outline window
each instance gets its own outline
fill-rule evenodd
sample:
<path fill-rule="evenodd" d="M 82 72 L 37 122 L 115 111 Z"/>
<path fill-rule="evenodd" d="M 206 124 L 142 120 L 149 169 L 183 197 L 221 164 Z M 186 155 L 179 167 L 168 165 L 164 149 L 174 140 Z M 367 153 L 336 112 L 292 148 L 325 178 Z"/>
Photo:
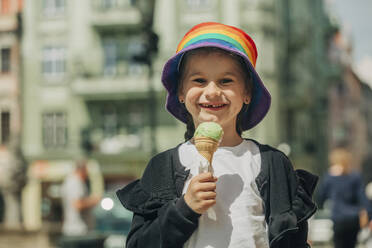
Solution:
<path fill-rule="evenodd" d="M 242 1 L 242 8 L 247 9 L 257 10 L 258 4 L 259 4 L 259 0 L 246 0 Z"/>
<path fill-rule="evenodd" d="M 105 105 L 102 112 L 103 122 L 103 133 L 105 137 L 111 137 L 117 134 L 118 132 L 118 125 L 119 125 L 118 121 L 118 117 L 116 107 L 113 105 Z"/>
<path fill-rule="evenodd" d="M 43 144 L 45 148 L 60 148 L 66 146 L 67 142 L 67 122 L 65 113 L 59 112 L 54 112 L 52 113 L 47 113 L 43 114 Z"/>
<path fill-rule="evenodd" d="M 44 4 L 43 9 L 44 15 L 51 17 L 64 15 L 65 9 L 65 0 L 44 0 Z"/>
<path fill-rule="evenodd" d="M 11 52 L 10 48 L 2 48 L 1 51 L 1 73 L 9 73 L 10 71 L 10 58 Z"/>
<path fill-rule="evenodd" d="M 111 9 L 116 9 L 116 8 L 132 6 L 134 5 L 136 0 L 98 0 L 100 1 L 100 5 L 102 9 L 106 10 Z"/>
<path fill-rule="evenodd" d="M 117 52 L 118 48 L 118 41 L 114 39 L 106 39 L 103 41 L 104 59 L 104 67 L 103 72 L 105 76 L 116 75 L 117 70 L 118 56 Z"/>
<path fill-rule="evenodd" d="M 212 6 L 212 1 L 208 0 L 186 0 L 186 4 L 189 9 L 194 10 L 207 9 L 214 6 Z"/>
<path fill-rule="evenodd" d="M 42 70 L 44 77 L 61 77 L 64 75 L 65 71 L 65 67 L 66 53 L 65 48 L 61 47 L 46 47 L 43 49 L 42 60 Z"/>
<path fill-rule="evenodd" d="M 127 51 L 128 49 L 128 55 L 130 59 L 130 62 L 128 68 L 128 74 L 136 76 L 145 73 L 144 69 L 144 65 L 147 61 L 149 58 L 150 60 L 149 55 L 146 50 L 146 45 L 143 40 L 137 38 L 133 38 L 129 41 Z"/>
<path fill-rule="evenodd" d="M 106 76 L 127 75 L 131 75 L 135 76 L 142 75 L 145 71 L 145 62 L 144 60 L 146 57 L 145 45 L 142 39 L 136 36 L 132 36 L 128 37 L 120 36 L 110 35 L 103 38 L 102 43 L 103 55 L 103 75 Z"/>
<path fill-rule="evenodd" d="M 116 7 L 117 3 L 117 0 L 102 0 L 101 5 L 102 3 L 102 8 L 105 9 L 110 9 Z"/>
<path fill-rule="evenodd" d="M 6 111 L 5 112 L 1 112 L 1 121 L 0 119 L 1 125 L 1 144 L 6 144 L 9 142 L 10 134 L 10 113 Z"/>

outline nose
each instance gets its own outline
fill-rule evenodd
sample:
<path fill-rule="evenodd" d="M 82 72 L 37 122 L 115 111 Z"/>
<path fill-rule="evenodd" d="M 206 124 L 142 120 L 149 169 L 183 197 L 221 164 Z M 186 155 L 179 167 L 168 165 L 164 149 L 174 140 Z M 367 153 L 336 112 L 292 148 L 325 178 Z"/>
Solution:
<path fill-rule="evenodd" d="M 214 81 L 210 81 L 206 87 L 205 88 L 205 92 L 204 90 L 206 97 L 208 97 L 210 98 L 217 97 L 221 96 L 221 90 L 218 86 Z"/>

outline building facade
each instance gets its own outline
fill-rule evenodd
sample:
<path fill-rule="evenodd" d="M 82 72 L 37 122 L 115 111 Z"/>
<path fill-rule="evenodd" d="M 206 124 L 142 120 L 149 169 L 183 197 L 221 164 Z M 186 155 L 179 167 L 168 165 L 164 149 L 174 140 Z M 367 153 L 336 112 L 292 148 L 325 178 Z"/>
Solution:
<path fill-rule="evenodd" d="M 2 176 L 0 180 L 0 196 L 4 205 L 0 206 L 0 217 L 3 221 L 4 227 L 13 229 L 20 227 L 21 220 L 20 209 L 20 196 L 23 185 L 24 187 L 25 173 L 25 169 L 20 148 L 21 132 L 21 110 L 20 103 L 22 74 L 21 73 L 20 44 L 22 32 L 22 22 L 21 17 L 22 1 L 4 0 L 0 2 L 0 144 L 1 156 L 0 169 Z"/>
<path fill-rule="evenodd" d="M 22 148 L 29 165 L 29 182 L 25 190 L 24 199 L 28 203 L 24 210 L 26 229 L 41 229 L 43 219 L 61 220 L 61 216 L 53 216 L 53 213 L 59 213 L 60 203 L 58 188 L 65 175 L 74 166 L 75 160 L 84 157 L 96 165 L 94 171 L 103 175 L 104 184 L 117 183 L 123 184 L 140 175 L 158 141 L 161 147 L 162 139 L 157 139 L 158 132 L 150 130 L 149 117 L 151 111 L 158 111 L 161 102 L 154 106 L 149 93 L 149 67 L 135 56 L 141 54 L 144 48 L 141 30 L 143 17 L 137 1 L 125 0 L 82 0 L 76 1 L 64 0 L 25 1 L 23 16 L 24 26 L 22 47 L 23 63 L 23 122 L 28 124 L 23 126 Z M 174 123 L 170 120 L 159 115 L 159 134 L 163 130 L 162 124 Z M 103 184 L 99 183 L 91 190 L 102 191 Z M 172 128 L 170 128 L 166 138 L 171 136 Z M 152 91 L 156 99 L 160 93 Z"/>
<path fill-rule="evenodd" d="M 20 132 L 21 128 L 21 114 L 19 101 L 21 88 L 20 85 L 21 76 L 20 71 L 20 46 L 21 24 L 20 13 L 22 6 L 22 1 L 12 1 L 2 1 L 0 8 L 1 13 L 0 16 L 0 81 L 0 125 L 0 144 L 7 145 L 14 143 L 14 145 L 19 145 Z"/>
<path fill-rule="evenodd" d="M 301 167 L 320 175 L 327 166 L 328 160 L 327 122 L 329 113 L 327 108 L 328 88 L 334 78 L 341 72 L 333 68 L 332 61 L 328 60 L 329 41 L 333 26 L 327 13 L 322 0 L 306 1 L 282 0 L 279 4 L 280 21 L 281 25 L 279 36 L 280 43 L 278 47 L 279 53 L 278 67 L 280 84 L 280 94 L 281 138 L 290 144 L 292 152 L 292 160 L 296 167 Z"/>
<path fill-rule="evenodd" d="M 372 111 L 370 107 L 372 103 L 372 89 L 359 78 L 352 66 L 352 51 L 351 42 L 342 33 L 338 28 L 333 35 L 330 44 L 329 57 L 339 69 L 342 73 L 332 81 L 328 91 L 329 106 L 328 130 L 329 150 L 340 146 L 344 147 L 350 151 L 353 157 L 353 162 L 352 167 L 357 170 L 361 170 L 364 161 L 371 154 L 372 148 Z M 368 178 L 372 178 L 372 169 L 368 168 L 366 173 Z M 372 165 L 367 165 L 367 167 L 372 167 Z"/>

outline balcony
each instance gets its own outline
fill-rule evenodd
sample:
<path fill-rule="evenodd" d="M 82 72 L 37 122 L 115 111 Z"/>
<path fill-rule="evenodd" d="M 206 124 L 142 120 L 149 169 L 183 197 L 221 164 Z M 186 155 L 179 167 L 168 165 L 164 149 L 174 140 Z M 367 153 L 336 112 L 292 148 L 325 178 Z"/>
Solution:
<path fill-rule="evenodd" d="M 2 14 L 0 16 L 0 31 L 15 31 L 17 30 L 19 26 L 18 24 L 17 15 L 15 14 L 10 14 L 6 15 Z"/>
<path fill-rule="evenodd" d="M 105 30 L 107 29 L 111 30 L 116 29 L 122 30 L 120 29 L 133 28 L 138 27 L 141 23 L 142 18 L 139 9 L 134 5 L 134 1 L 130 0 L 93 0 L 92 3 L 92 11 L 91 22 L 93 26 L 99 30 Z"/>
<path fill-rule="evenodd" d="M 71 87 L 73 93 L 87 100 L 99 100 L 122 99 L 126 99 L 147 97 L 148 93 L 148 75 L 147 68 L 142 65 L 138 65 L 138 68 L 131 72 L 127 72 L 121 73 L 113 71 L 104 72 L 100 75 L 82 76 L 78 77 L 72 82 Z"/>
<path fill-rule="evenodd" d="M 135 132 L 128 132 L 129 128 L 121 127 L 116 134 L 109 135 L 105 135 L 105 131 L 101 128 L 86 129 L 83 136 L 82 135 L 84 149 L 90 152 L 92 156 L 98 158 L 103 159 L 107 158 L 112 159 L 122 160 L 122 159 L 134 161 L 150 155 L 151 148 L 150 135 L 150 127 L 137 127 Z"/>
<path fill-rule="evenodd" d="M 14 75 L 10 74 L 6 74 L 4 75 L 0 74 L 0 97 L 12 97 L 16 95 L 17 91 L 17 79 Z"/>

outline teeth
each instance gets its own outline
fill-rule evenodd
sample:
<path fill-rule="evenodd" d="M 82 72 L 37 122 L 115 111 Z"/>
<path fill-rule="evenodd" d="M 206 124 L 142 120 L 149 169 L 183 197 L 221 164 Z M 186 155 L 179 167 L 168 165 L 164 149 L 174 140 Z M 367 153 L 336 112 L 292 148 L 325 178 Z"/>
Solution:
<path fill-rule="evenodd" d="M 221 107 L 225 105 L 223 104 L 216 105 L 214 104 L 210 105 L 208 104 L 201 104 L 205 107 L 214 107 L 212 108 Z"/>

